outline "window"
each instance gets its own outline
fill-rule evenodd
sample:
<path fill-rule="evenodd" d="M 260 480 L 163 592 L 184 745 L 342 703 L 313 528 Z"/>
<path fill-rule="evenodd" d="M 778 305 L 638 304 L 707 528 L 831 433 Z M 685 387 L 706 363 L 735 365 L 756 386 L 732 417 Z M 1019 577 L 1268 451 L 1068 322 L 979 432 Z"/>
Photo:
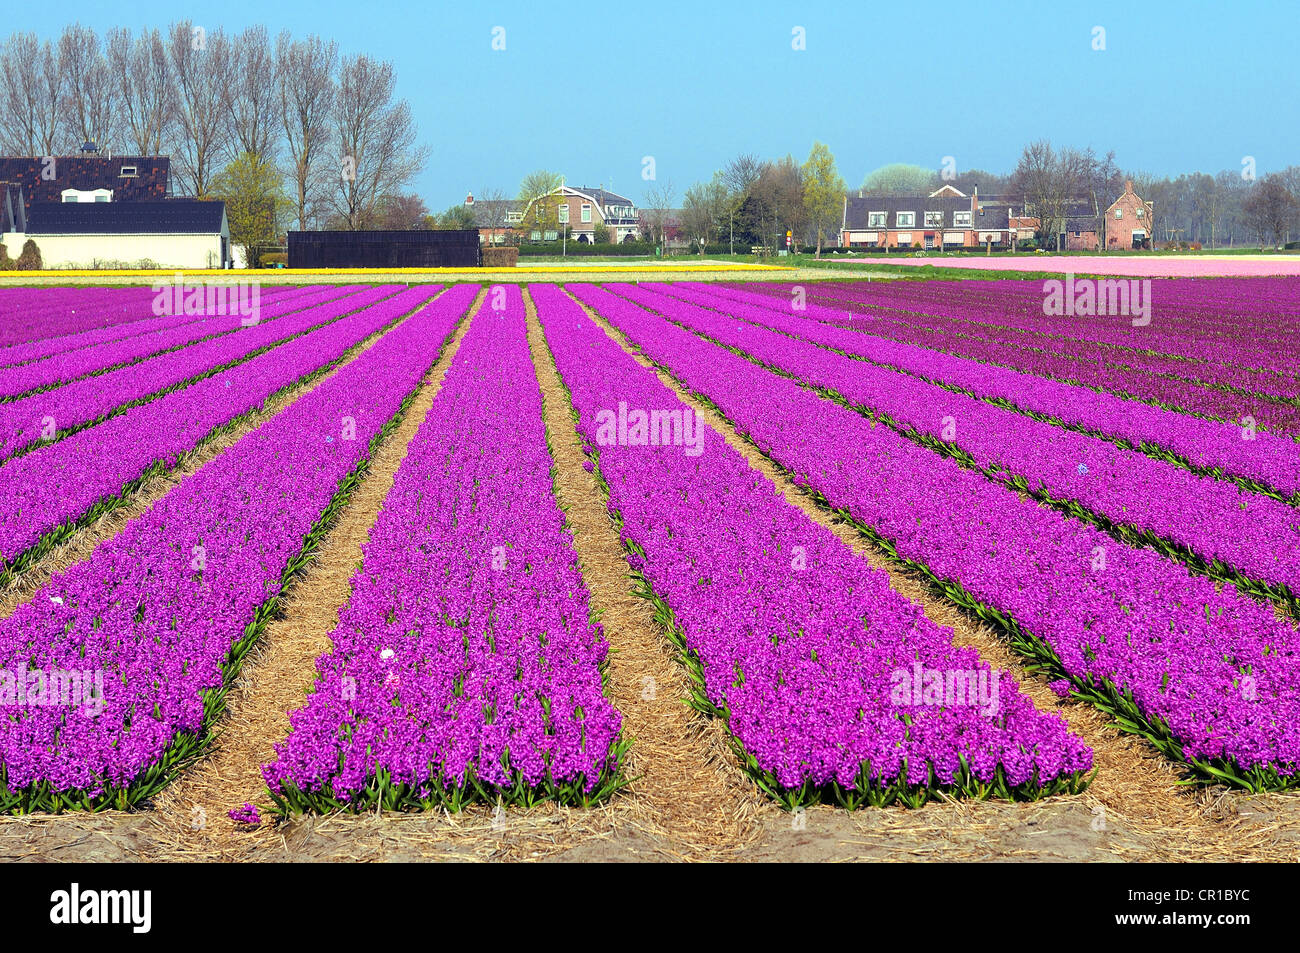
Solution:
<path fill-rule="evenodd" d="M 896 227 L 913 227 L 915 224 L 915 212 L 898 212 L 896 215 Z"/>
<path fill-rule="evenodd" d="M 517 223 L 522 221 L 523 215 L 520 211 L 509 211 L 506 215 L 506 223 Z"/>
<path fill-rule="evenodd" d="M 912 237 L 911 233 L 898 233 L 897 239 L 900 246 L 909 245 L 912 243 Z"/>
<path fill-rule="evenodd" d="M 581 223 L 590 223 L 592 220 L 592 211 L 590 203 L 583 203 L 581 210 Z"/>
<path fill-rule="evenodd" d="M 553 241 L 557 239 L 558 235 L 558 231 L 554 230 L 547 230 L 544 236 L 544 240 L 549 241 Z"/>
<path fill-rule="evenodd" d="M 76 195 L 71 193 L 66 192 L 63 194 L 62 201 L 65 203 L 77 203 L 79 200 Z"/>
<path fill-rule="evenodd" d="M 953 221 L 954 227 L 961 228 L 968 228 L 972 227 L 972 213 L 969 211 L 959 211 L 953 213 Z"/>
<path fill-rule="evenodd" d="M 1116 219 L 1123 219 L 1123 209 L 1116 209 L 1114 217 Z"/>
<path fill-rule="evenodd" d="M 125 165 L 121 167 L 120 173 L 120 177 L 136 177 L 138 174 L 137 166 L 131 165 Z"/>
<path fill-rule="evenodd" d="M 925 226 L 928 228 L 936 228 L 942 226 L 942 221 L 943 217 L 941 211 L 925 211 Z"/>
<path fill-rule="evenodd" d="M 886 227 L 887 213 L 882 210 L 877 212 L 869 212 L 868 217 L 868 228 L 881 228 Z"/>
<path fill-rule="evenodd" d="M 569 221 L 569 207 L 567 203 L 558 206 L 558 222 L 562 224 L 567 224 Z"/>
<path fill-rule="evenodd" d="M 1140 208 L 1136 210 L 1136 215 L 1139 219 L 1144 217 L 1144 209 Z"/>
<path fill-rule="evenodd" d="M 541 238 L 541 232 L 538 230 L 532 230 L 530 233 L 530 241 L 539 241 Z"/>
<path fill-rule="evenodd" d="M 99 202 L 106 203 L 110 201 L 109 196 L 100 194 L 96 195 L 94 201 Z"/>

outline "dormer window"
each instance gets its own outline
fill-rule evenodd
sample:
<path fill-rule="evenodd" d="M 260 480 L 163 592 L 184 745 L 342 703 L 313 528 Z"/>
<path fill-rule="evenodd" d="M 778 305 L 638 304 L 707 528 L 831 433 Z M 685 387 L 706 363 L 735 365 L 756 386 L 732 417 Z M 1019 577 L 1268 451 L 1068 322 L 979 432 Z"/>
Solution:
<path fill-rule="evenodd" d="M 120 172 L 120 177 L 138 177 L 138 168 L 134 165 L 122 165 Z"/>
<path fill-rule="evenodd" d="M 915 224 L 915 212 L 898 212 L 896 215 L 896 225 L 899 227 L 913 227 Z"/>
<path fill-rule="evenodd" d="M 954 227 L 961 228 L 970 228 L 972 225 L 972 213 L 969 211 L 955 211 L 953 221 Z"/>
<path fill-rule="evenodd" d="M 112 191 L 105 189 L 88 190 L 66 189 L 61 192 L 61 202 L 66 203 L 89 203 L 102 202 L 106 203 L 112 201 Z"/>

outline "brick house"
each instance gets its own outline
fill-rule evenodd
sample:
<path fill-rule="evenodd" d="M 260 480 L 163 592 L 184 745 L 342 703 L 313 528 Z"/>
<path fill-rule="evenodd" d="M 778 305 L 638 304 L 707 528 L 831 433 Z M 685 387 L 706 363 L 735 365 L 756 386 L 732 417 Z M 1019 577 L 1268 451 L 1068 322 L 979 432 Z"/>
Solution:
<path fill-rule="evenodd" d="M 1153 231 L 1153 217 L 1154 203 L 1142 200 L 1134 191 L 1132 180 L 1126 180 L 1124 192 L 1107 208 L 1104 216 L 1105 250 L 1119 250 L 1151 247 Z"/>
<path fill-rule="evenodd" d="M 583 243 L 595 243 L 595 227 L 602 225 L 608 230 L 610 243 L 618 243 L 635 240 L 639 225 L 637 210 L 632 200 L 602 188 L 570 187 L 566 185 L 559 188 L 547 197 L 547 201 L 556 203 L 554 223 L 542 224 L 533 203 L 525 203 L 518 200 L 476 201 L 472 193 L 466 196 L 465 207 L 470 210 L 479 229 L 481 244 L 502 244 L 513 241 L 546 242 L 559 240 L 558 225 L 568 225 L 568 240 Z M 548 210 L 546 220 L 552 218 Z"/>
<path fill-rule="evenodd" d="M 927 196 L 868 196 L 863 192 L 845 198 L 840 235 L 840 247 L 871 249 L 903 248 L 946 249 L 985 247 L 989 243 L 996 247 L 1006 247 L 1015 240 L 1016 230 L 1011 224 L 1011 206 L 1004 203 L 982 203 L 977 190 L 969 197 L 949 184 Z"/>
<path fill-rule="evenodd" d="M 1100 247 L 1098 239 L 1096 216 L 1089 214 L 1072 214 L 1067 216 L 1065 223 L 1065 240 L 1064 244 L 1066 250 L 1096 250 Z"/>

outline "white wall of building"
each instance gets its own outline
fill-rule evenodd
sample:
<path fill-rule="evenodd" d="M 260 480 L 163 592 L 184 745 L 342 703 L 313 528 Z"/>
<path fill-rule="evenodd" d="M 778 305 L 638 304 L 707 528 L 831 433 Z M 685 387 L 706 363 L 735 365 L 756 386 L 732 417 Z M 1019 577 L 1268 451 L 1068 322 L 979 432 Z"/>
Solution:
<path fill-rule="evenodd" d="M 161 268 L 193 269 L 221 267 L 221 236 L 214 234 L 72 234 L 42 235 L 35 233 L 7 233 L 1 236 L 11 258 L 17 258 L 25 241 L 29 238 L 35 241 L 40 250 L 44 268 L 55 269 L 137 266 L 144 261 Z"/>

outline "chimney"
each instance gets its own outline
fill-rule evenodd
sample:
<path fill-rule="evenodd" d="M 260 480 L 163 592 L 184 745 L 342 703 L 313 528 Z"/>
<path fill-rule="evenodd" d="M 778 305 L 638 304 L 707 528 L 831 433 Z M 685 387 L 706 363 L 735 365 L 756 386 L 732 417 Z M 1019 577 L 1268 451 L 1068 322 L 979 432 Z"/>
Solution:
<path fill-rule="evenodd" d="M 1134 193 L 1133 183 L 1131 179 L 1125 179 L 1125 192 L 1129 194 Z"/>

